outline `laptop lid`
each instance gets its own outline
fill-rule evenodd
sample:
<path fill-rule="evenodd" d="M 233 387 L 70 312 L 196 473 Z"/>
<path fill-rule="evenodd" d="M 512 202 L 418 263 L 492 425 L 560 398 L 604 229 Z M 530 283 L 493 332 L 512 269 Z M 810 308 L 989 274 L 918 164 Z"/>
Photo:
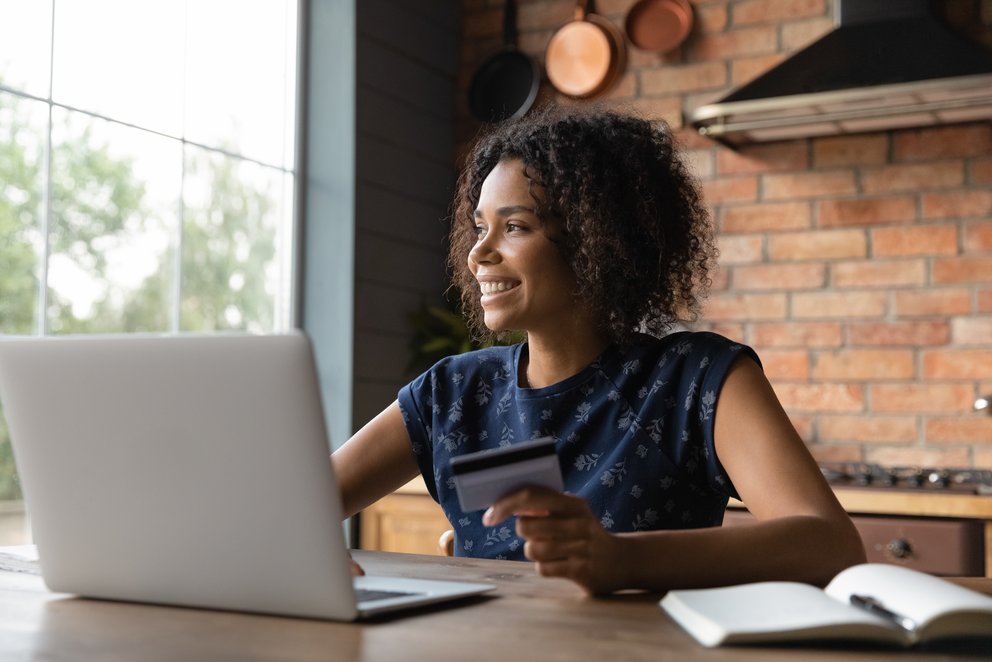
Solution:
<path fill-rule="evenodd" d="M 331 468 L 328 442 L 311 347 L 304 334 L 264 336 L 213 335 L 11 338 L 0 340 L 0 395 L 46 584 L 51 590 L 93 597 L 346 620 L 359 616 L 341 523 L 340 495 Z M 454 597 L 490 589 L 489 585 L 470 585 L 451 592 Z M 418 600 L 392 598 L 392 609 Z M 433 600 L 447 599 L 433 590 Z"/>

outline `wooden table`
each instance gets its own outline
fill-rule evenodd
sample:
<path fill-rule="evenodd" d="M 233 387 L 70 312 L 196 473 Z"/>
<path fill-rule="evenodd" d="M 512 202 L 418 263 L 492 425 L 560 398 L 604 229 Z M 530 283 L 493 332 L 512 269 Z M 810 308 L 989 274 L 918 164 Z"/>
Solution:
<path fill-rule="evenodd" d="M 459 661 L 472 660 L 626 660 L 736 660 L 743 661 L 844 660 L 989 660 L 988 651 L 974 646 L 943 647 L 934 651 L 905 651 L 859 648 L 738 648 L 704 649 L 677 627 L 657 606 L 658 594 L 630 594 L 598 599 L 585 598 L 567 581 L 538 578 L 527 563 L 368 552 L 354 552 L 355 558 L 371 573 L 494 582 L 499 588 L 491 597 L 477 597 L 456 607 L 435 608 L 360 624 L 328 622 L 79 599 L 47 592 L 37 575 L 0 570 L 0 660 L 130 661 L 365 660 Z M 962 584 L 992 594 L 992 579 L 959 579 Z"/>

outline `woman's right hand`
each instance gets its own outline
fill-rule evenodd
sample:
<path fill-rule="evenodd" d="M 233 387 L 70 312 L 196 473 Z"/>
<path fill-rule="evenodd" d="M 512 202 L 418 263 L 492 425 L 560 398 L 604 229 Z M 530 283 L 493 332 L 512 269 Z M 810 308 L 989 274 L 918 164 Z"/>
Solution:
<path fill-rule="evenodd" d="M 485 526 L 493 526 L 512 515 L 517 516 L 516 533 L 525 540 L 524 554 L 527 559 L 535 562 L 537 573 L 543 576 L 567 578 L 576 583 L 588 595 L 600 595 L 629 587 L 625 572 L 630 565 L 621 548 L 623 543 L 621 538 L 606 531 L 582 497 L 562 493 L 543 487 L 529 486 L 502 497 L 484 514 L 482 522 Z"/>

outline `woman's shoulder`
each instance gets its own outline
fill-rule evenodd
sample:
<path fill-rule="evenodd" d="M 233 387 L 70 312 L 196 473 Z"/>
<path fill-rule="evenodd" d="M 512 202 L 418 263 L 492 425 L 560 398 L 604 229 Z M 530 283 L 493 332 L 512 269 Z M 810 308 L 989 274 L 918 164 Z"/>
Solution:
<path fill-rule="evenodd" d="M 679 330 L 661 337 L 639 335 L 630 346 L 621 352 L 621 359 L 617 369 L 626 376 L 640 374 L 644 378 L 670 379 L 678 375 L 706 372 L 714 369 L 726 371 L 739 356 L 747 356 L 760 365 L 760 360 L 751 348 L 742 343 L 713 332 Z"/>
<path fill-rule="evenodd" d="M 510 374 L 515 361 L 515 357 L 519 349 L 519 345 L 498 345 L 449 356 L 442 358 L 421 376 L 430 377 L 435 380 L 449 378 L 462 379 L 478 374 L 502 373 Z"/>
<path fill-rule="evenodd" d="M 700 331 L 678 330 L 660 337 L 651 336 L 646 334 L 638 334 L 627 353 L 631 355 L 640 355 L 644 356 L 673 354 L 684 356 L 691 353 L 720 351 L 724 351 L 733 353 L 743 351 L 754 352 L 747 345 L 710 331 Z"/>
<path fill-rule="evenodd" d="M 415 378 L 400 390 L 399 398 L 401 406 L 408 400 L 418 400 L 428 402 L 433 406 L 440 406 L 457 401 L 469 393 L 475 393 L 482 389 L 492 392 L 504 385 L 512 384 L 511 376 L 514 374 L 515 356 L 519 346 L 495 346 L 442 358 L 429 369 Z"/>

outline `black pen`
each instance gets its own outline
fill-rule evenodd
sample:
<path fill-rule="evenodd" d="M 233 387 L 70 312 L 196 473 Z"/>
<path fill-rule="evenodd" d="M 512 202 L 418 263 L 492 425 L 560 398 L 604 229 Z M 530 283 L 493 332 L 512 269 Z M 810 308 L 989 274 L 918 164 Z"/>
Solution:
<path fill-rule="evenodd" d="M 918 625 L 914 620 L 906 616 L 899 614 L 888 609 L 879 601 L 871 596 L 852 594 L 850 597 L 850 603 L 869 612 L 882 617 L 890 622 L 907 631 L 913 632 L 917 629 Z"/>

